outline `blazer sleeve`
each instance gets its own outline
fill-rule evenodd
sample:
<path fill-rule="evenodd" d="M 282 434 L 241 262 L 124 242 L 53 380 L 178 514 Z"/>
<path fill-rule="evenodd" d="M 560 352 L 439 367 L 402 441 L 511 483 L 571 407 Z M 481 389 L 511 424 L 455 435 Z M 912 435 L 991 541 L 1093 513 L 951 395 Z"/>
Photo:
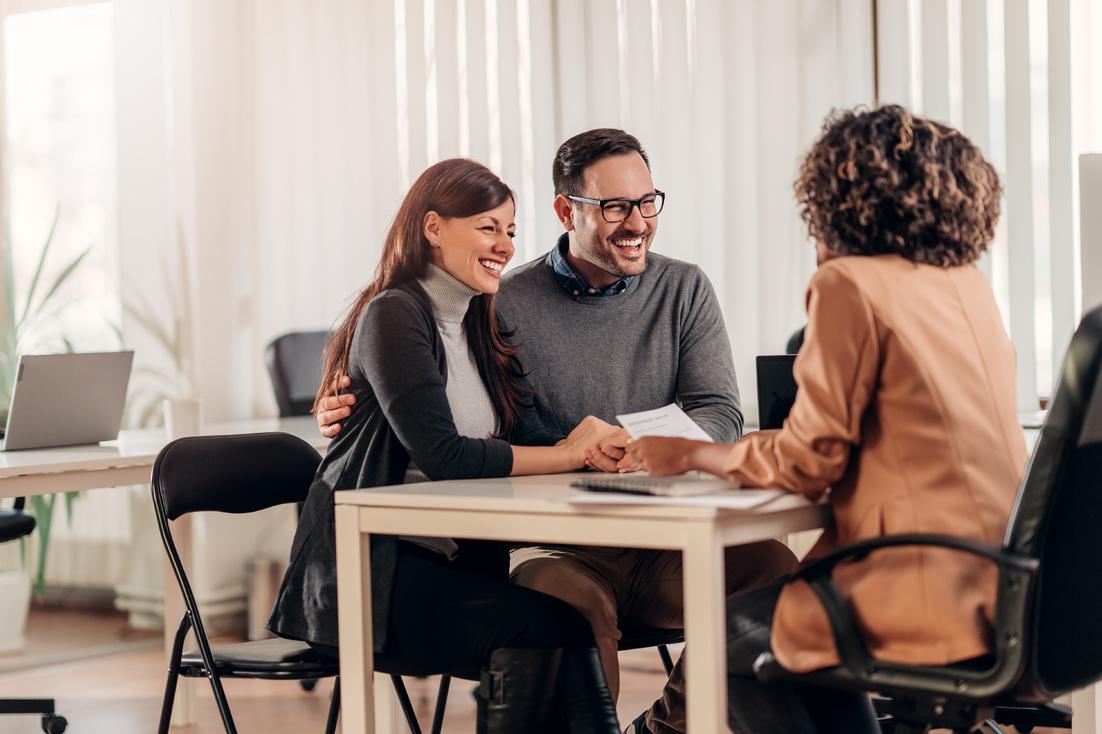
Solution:
<path fill-rule="evenodd" d="M 445 382 L 434 347 L 433 323 L 423 316 L 414 296 L 400 291 L 387 291 L 376 298 L 366 307 L 353 342 L 352 359 L 359 363 L 391 428 L 418 468 L 431 480 L 508 476 L 512 468 L 512 448 L 503 440 L 466 437 L 458 434 L 445 390 Z"/>
<path fill-rule="evenodd" d="M 785 488 L 817 499 L 844 475 L 852 447 L 860 442 L 861 422 L 878 380 L 880 355 L 874 317 L 858 286 L 840 269 L 827 264 L 821 267 L 810 280 L 807 296 L 808 325 L 803 346 L 795 362 L 794 373 L 798 388 L 795 404 L 781 429 L 752 433 L 734 446 L 727 462 L 727 475 L 744 486 Z"/>
<path fill-rule="evenodd" d="M 742 434 L 744 423 L 730 343 L 721 310 L 713 289 L 706 276 L 699 269 L 693 281 L 692 295 L 687 309 L 679 345 L 679 360 L 676 391 L 678 399 L 685 412 L 715 440 L 723 442 L 736 441 Z"/>

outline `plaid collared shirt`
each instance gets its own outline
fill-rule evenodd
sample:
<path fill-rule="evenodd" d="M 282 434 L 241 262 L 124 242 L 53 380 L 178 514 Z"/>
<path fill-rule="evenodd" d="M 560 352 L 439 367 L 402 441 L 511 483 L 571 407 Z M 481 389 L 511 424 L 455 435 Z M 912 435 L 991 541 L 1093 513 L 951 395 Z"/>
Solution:
<path fill-rule="evenodd" d="M 558 284 L 577 299 L 583 297 L 601 297 L 618 295 L 628 288 L 633 281 L 635 277 L 625 277 L 604 288 L 593 288 L 572 268 L 565 256 L 568 246 L 568 237 L 565 233 L 548 254 L 546 260 L 547 265 L 552 269 L 555 278 Z"/>

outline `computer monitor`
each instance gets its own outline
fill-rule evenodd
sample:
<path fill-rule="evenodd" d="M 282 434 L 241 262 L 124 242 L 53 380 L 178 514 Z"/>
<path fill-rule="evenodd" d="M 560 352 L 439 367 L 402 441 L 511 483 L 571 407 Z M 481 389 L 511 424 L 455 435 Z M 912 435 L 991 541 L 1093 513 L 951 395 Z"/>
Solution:
<path fill-rule="evenodd" d="M 793 371 L 796 354 L 764 355 L 756 357 L 757 386 L 759 414 L 759 427 L 764 430 L 781 428 L 795 400 L 797 389 Z"/>

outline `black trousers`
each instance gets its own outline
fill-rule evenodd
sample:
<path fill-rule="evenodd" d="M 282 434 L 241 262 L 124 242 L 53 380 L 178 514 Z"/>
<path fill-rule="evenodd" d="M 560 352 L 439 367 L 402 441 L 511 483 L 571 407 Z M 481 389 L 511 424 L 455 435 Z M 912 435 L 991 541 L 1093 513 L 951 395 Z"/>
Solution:
<path fill-rule="evenodd" d="M 402 659 L 419 668 L 455 671 L 477 671 L 488 664 L 491 653 L 498 648 L 539 649 L 594 647 L 591 627 L 584 617 L 567 603 L 545 594 L 508 583 L 508 550 L 505 545 L 491 542 L 458 540 L 459 552 L 454 560 L 409 542 L 400 542 L 385 653 Z M 336 655 L 336 650 L 314 646 L 325 654 Z"/>

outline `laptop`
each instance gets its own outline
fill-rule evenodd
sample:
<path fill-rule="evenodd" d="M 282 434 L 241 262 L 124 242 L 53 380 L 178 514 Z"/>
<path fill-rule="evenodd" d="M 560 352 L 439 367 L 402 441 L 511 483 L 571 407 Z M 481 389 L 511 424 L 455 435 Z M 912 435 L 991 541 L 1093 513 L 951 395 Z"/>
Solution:
<path fill-rule="evenodd" d="M 0 449 L 5 451 L 98 443 L 116 438 L 120 428 L 134 351 L 98 353 L 76 353 L 45 355 L 22 355 L 18 363 L 6 428 Z"/>
<path fill-rule="evenodd" d="M 570 486 L 588 491 L 607 492 L 672 497 L 679 497 L 709 494 L 738 489 L 738 484 L 728 480 L 701 473 L 691 473 L 667 477 L 611 475 L 597 475 L 572 481 Z"/>
<path fill-rule="evenodd" d="M 759 428 L 764 430 L 781 428 L 795 400 L 797 389 L 793 371 L 796 354 L 764 355 L 756 357 L 757 388 L 759 412 Z"/>

